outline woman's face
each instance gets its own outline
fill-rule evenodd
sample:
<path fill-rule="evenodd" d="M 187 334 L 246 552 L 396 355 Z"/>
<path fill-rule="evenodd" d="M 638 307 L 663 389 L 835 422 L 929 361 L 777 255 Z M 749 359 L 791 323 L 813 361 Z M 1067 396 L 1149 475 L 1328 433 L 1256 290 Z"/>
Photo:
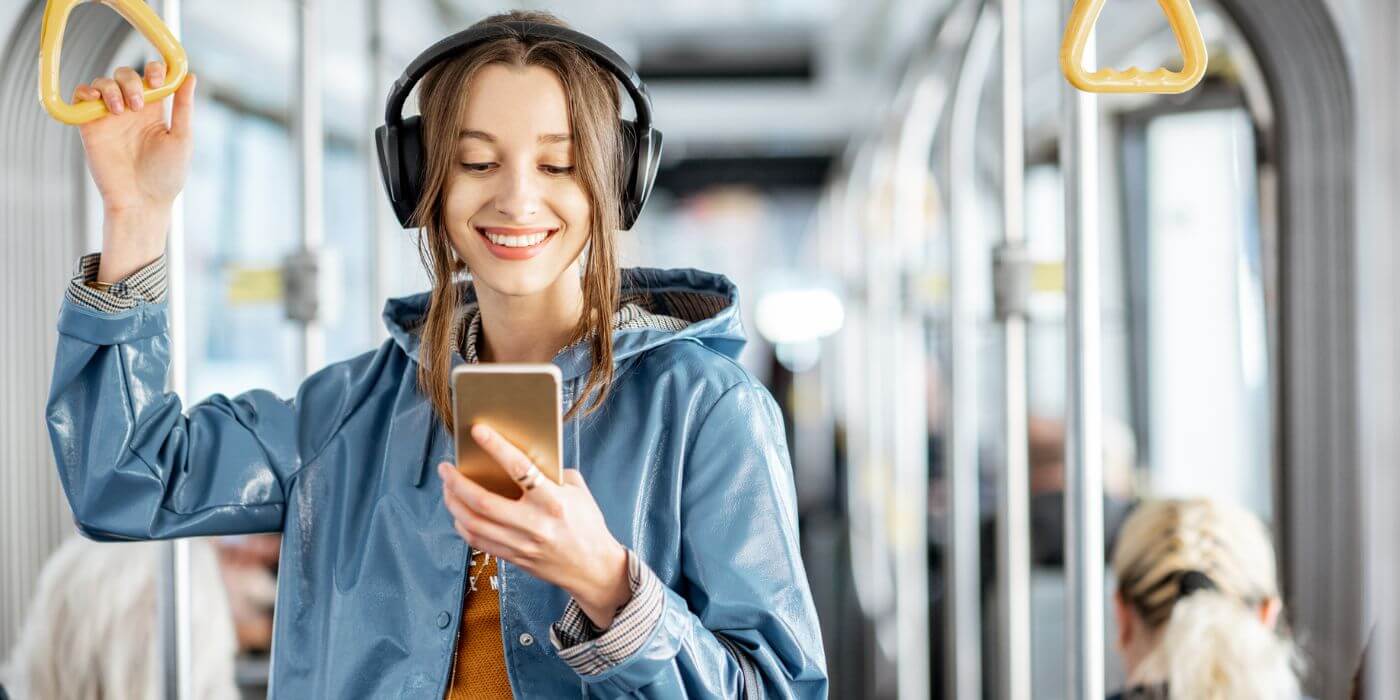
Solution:
<path fill-rule="evenodd" d="M 448 183 L 444 211 L 451 244 L 472 273 L 475 283 L 507 296 L 530 296 L 553 285 L 566 270 L 571 270 L 589 237 L 590 204 L 575 174 L 570 124 L 564 88 L 555 73 L 538 65 L 522 68 L 492 63 L 480 69 L 468 85 L 468 102 L 457 145 L 457 165 Z"/>

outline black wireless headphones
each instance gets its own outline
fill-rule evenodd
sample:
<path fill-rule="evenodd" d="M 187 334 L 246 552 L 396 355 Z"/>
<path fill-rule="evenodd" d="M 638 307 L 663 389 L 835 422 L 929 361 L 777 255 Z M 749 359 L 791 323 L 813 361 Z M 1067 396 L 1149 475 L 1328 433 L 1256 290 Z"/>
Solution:
<path fill-rule="evenodd" d="M 586 35 L 560 26 L 528 21 L 504 21 L 465 30 L 438 41 L 412 61 L 392 87 L 387 98 L 385 124 L 375 130 L 378 160 L 386 191 L 398 220 L 406 229 L 415 227 L 412 217 L 422 191 L 425 163 L 420 116 L 402 117 L 402 107 L 412 89 L 433 66 L 481 43 L 502 38 L 563 41 L 577 47 L 593 58 L 597 64 L 617 77 L 635 105 L 636 121 L 620 120 L 623 143 L 625 184 L 622 196 L 621 230 L 631 229 L 651 192 L 657 172 L 662 143 L 662 132 L 652 127 L 651 99 L 639 76 L 620 56 L 605 45 Z"/>

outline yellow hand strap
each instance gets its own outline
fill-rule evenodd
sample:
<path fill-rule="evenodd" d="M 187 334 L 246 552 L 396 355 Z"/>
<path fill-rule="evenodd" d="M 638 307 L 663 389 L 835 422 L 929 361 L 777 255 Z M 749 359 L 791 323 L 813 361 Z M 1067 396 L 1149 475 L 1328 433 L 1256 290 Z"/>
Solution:
<path fill-rule="evenodd" d="M 103 100 L 85 100 L 69 105 L 60 94 L 59 65 L 64 31 L 73 7 L 88 0 L 49 0 L 41 25 L 39 89 L 41 103 L 54 118 L 63 123 L 77 125 L 105 116 L 108 112 Z M 166 77 L 162 86 L 154 89 L 147 88 L 142 92 L 145 104 L 153 104 L 174 92 L 188 74 L 188 62 L 183 48 L 153 10 L 143 0 L 97 0 L 113 9 L 150 41 L 163 56 L 166 67 Z"/>
<path fill-rule="evenodd" d="M 1082 91 L 1108 93 L 1181 93 L 1195 87 L 1204 76 L 1207 65 L 1207 52 L 1202 34 L 1189 0 L 1158 0 L 1175 34 L 1184 62 L 1182 71 L 1174 72 L 1162 67 L 1148 72 L 1133 66 L 1125 71 L 1106 69 L 1087 74 L 1083 68 L 1083 56 L 1087 39 L 1097 20 L 1105 0 L 1076 0 L 1061 47 L 1060 59 L 1061 69 L 1071 84 Z"/>

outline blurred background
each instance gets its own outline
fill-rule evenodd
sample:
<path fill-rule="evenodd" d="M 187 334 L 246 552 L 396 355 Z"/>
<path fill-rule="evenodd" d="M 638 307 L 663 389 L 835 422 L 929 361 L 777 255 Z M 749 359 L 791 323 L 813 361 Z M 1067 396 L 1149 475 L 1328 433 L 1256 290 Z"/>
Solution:
<path fill-rule="evenodd" d="M 1073 697 L 1085 654 L 1101 655 L 1103 688 L 1125 684 L 1110 616 L 1070 604 L 1086 582 L 1066 572 L 1066 542 L 1095 557 L 1106 554 L 1124 514 L 1141 498 L 1199 496 L 1242 504 L 1270 525 L 1279 562 L 1287 628 L 1309 660 L 1303 686 L 1313 697 L 1349 697 L 1365 652 L 1382 690 L 1394 665 L 1395 517 L 1400 328 L 1394 314 L 1394 196 L 1399 175 L 1400 11 L 1391 0 L 1199 0 L 1193 3 L 1211 55 L 1206 80 L 1185 95 L 1104 95 L 1075 123 L 1058 61 L 1067 4 L 1059 0 L 704 0 L 514 3 L 463 0 L 151 0 L 178 31 L 201 85 L 195 158 L 183 199 L 183 240 L 172 259 L 181 389 L 187 401 L 261 387 L 289 397 L 309 371 L 371 349 L 387 337 L 379 316 L 385 298 L 428 289 L 410 234 L 393 223 L 370 150 L 389 84 L 426 45 L 495 11 L 544 8 L 615 48 L 641 72 L 667 140 L 655 193 L 634 230 L 620 234 L 624 266 L 701 267 L 735 280 L 750 341 L 742 358 L 783 406 L 796 475 L 805 561 L 822 623 L 833 697 L 1012 697 L 1007 678 L 1024 678 L 1037 698 Z M 34 98 L 41 2 L 0 0 L 0 253 L 4 350 L 0 357 L 0 661 L 14 652 L 46 563 L 75 532 L 55 472 L 43 418 L 59 302 L 78 255 L 99 249 L 102 217 L 75 131 L 50 119 Z M 265 694 L 278 539 L 271 536 L 204 541 L 218 565 L 193 584 L 224 585 L 237 638 L 236 681 L 244 698 Z M 76 9 L 63 50 L 63 90 L 157 56 L 112 10 L 91 2 Z M 1181 66 L 1176 42 L 1156 2 L 1108 2 L 1097 30 L 1100 65 Z M 1066 476 L 1091 452 L 1102 464 L 1102 504 L 1102 537 L 1066 525 Z M 1086 389 L 1101 399 L 1094 440 L 1064 456 L 1079 423 L 1074 398 Z M 1094 256 L 1072 265 L 1066 220 L 1098 222 Z M 1101 324 L 1086 384 L 1073 320 L 1075 308 Z M 998 601 L 1021 600 L 1027 638 L 1016 645 Z M 1100 283 L 1096 299 L 1066 295 L 1077 263 Z M 1003 80 L 1006 36 L 1021 49 L 1013 86 Z M 1095 150 L 1064 136 L 1073 124 L 1087 124 Z M 289 271 L 310 284 L 283 284 Z"/>

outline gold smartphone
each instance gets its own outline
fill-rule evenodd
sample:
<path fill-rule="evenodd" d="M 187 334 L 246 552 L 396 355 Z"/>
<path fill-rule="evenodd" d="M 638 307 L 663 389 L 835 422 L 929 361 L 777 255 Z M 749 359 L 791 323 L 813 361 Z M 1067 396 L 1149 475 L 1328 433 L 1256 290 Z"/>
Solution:
<path fill-rule="evenodd" d="M 562 484 L 561 374 L 553 363 L 487 363 L 458 365 L 451 374 L 454 412 L 454 437 L 458 470 L 489 490 L 509 498 L 519 498 L 524 491 L 495 460 L 470 435 L 471 426 L 479 422 L 485 423 L 526 454 L 547 478 Z"/>

